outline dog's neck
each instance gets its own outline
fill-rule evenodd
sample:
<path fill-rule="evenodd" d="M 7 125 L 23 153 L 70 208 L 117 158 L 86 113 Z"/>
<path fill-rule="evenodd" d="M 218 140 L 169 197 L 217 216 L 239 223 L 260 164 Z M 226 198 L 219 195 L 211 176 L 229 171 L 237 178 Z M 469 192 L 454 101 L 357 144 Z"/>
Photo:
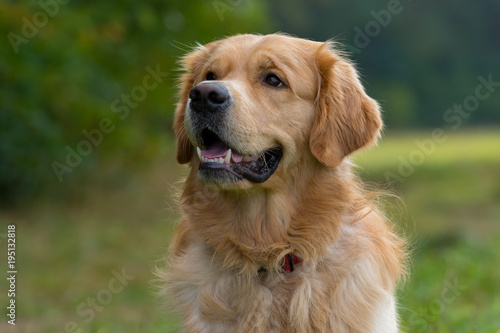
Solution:
<path fill-rule="evenodd" d="M 355 201 L 356 189 L 348 188 L 352 174 L 348 162 L 331 169 L 320 167 L 309 175 L 300 174 L 295 180 L 291 175 L 288 182 L 270 189 L 260 188 L 247 191 L 222 191 L 210 189 L 203 185 L 193 170 L 189 176 L 180 203 L 187 208 L 184 212 L 198 236 L 215 255 L 222 260 L 224 265 L 242 270 L 249 269 L 253 270 L 263 265 L 279 267 L 280 260 L 286 253 L 295 252 L 305 260 L 321 254 L 330 243 L 337 237 L 341 223 L 347 215 L 352 214 L 353 207 L 348 204 Z M 311 221 L 328 220 L 319 228 Z M 337 194 L 335 201 L 331 198 Z"/>

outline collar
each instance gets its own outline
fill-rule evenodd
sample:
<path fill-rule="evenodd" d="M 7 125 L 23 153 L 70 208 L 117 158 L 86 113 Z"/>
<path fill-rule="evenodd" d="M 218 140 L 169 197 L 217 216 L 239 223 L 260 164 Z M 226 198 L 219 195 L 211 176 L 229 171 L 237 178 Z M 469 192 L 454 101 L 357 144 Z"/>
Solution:
<path fill-rule="evenodd" d="M 285 273 L 289 273 L 294 271 L 295 269 L 295 265 L 296 265 L 304 260 L 292 253 L 287 253 L 281 262 L 282 271 Z M 267 272 L 267 268 L 261 267 L 260 266 L 259 273 L 262 273 Z"/>
<path fill-rule="evenodd" d="M 284 272 L 293 272 L 295 268 L 295 264 L 296 265 L 301 262 L 302 262 L 302 259 L 294 254 L 292 253 L 288 253 L 282 260 L 281 265 Z"/>

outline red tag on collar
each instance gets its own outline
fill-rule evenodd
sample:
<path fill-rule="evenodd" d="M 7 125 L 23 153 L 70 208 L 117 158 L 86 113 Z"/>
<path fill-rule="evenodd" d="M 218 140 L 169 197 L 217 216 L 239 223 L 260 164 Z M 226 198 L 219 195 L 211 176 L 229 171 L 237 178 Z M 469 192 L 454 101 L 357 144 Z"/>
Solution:
<path fill-rule="evenodd" d="M 292 253 L 288 253 L 283 259 L 281 265 L 284 272 L 293 272 L 295 268 L 295 265 L 303 261 L 302 260 L 302 259 Z"/>

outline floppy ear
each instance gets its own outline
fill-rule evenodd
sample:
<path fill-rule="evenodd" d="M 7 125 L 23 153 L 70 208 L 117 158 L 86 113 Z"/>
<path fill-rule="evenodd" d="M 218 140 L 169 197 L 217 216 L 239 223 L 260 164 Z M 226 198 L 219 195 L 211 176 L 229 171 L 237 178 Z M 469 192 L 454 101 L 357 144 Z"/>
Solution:
<path fill-rule="evenodd" d="M 216 42 L 213 42 L 204 46 L 200 45 L 192 52 L 183 57 L 180 62 L 182 70 L 186 72 L 180 77 L 179 84 L 180 90 L 178 96 L 179 101 L 176 108 L 173 127 L 176 138 L 176 156 L 177 160 L 180 164 L 184 164 L 190 162 L 194 152 L 194 148 L 187 135 L 184 124 L 185 118 L 185 112 L 189 94 L 195 83 L 195 79 L 197 74 L 203 65 L 205 60 L 208 56 L 211 48 L 212 49 Z"/>
<path fill-rule="evenodd" d="M 175 114 L 174 123 L 174 132 L 176 136 L 176 155 L 177 161 L 181 164 L 188 163 L 191 159 L 194 152 L 194 149 L 186 134 L 186 131 L 184 125 L 185 114 L 185 110 L 187 102 L 187 95 L 186 97 L 182 97 L 181 101 L 178 103 Z M 184 91 L 180 93 L 184 96 Z"/>
<path fill-rule="evenodd" d="M 378 103 L 366 95 L 364 89 L 359 80 L 354 66 L 348 61 L 334 51 L 332 44 L 327 42 L 321 45 L 316 53 L 316 60 L 321 79 L 319 94 L 314 124 L 310 136 L 310 148 L 314 156 L 325 166 L 332 167 L 339 165 L 345 156 L 364 146 L 376 143 L 382 124 Z"/>

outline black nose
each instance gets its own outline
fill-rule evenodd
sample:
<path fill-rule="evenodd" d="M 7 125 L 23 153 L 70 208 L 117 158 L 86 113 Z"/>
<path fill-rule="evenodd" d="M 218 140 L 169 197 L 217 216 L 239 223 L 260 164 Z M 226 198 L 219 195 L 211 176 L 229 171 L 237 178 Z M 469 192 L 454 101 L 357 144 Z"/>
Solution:
<path fill-rule="evenodd" d="M 230 97 L 227 88 L 222 85 L 218 83 L 201 83 L 192 89 L 189 95 L 190 100 L 191 98 L 190 106 L 193 111 L 200 112 L 206 112 L 204 111 L 215 112 L 220 111 L 226 108 L 229 104 Z"/>

